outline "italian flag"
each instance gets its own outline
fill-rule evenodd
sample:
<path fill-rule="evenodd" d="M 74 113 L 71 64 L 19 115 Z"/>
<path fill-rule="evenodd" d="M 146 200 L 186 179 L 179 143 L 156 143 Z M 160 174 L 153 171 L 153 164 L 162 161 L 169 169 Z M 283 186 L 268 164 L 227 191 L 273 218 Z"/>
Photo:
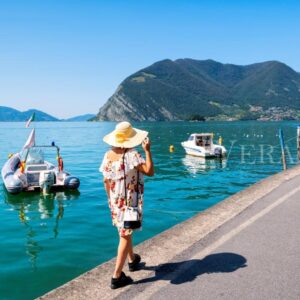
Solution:
<path fill-rule="evenodd" d="M 35 116 L 35 111 L 26 123 L 26 127 L 27 129 L 30 125 L 33 120 L 34 122 Z"/>

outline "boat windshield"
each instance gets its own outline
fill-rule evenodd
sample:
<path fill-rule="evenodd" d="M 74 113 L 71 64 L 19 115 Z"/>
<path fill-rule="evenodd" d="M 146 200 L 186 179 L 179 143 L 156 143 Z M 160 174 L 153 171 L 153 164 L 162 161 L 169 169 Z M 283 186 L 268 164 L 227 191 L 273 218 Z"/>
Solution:
<path fill-rule="evenodd" d="M 44 151 L 43 153 L 42 149 L 36 148 L 30 148 L 29 151 L 26 161 L 26 163 L 31 165 L 34 164 L 43 164 L 44 162 Z"/>
<path fill-rule="evenodd" d="M 196 140 L 195 141 L 197 146 L 206 147 L 210 146 L 211 144 L 211 136 L 209 135 L 199 135 L 201 136 L 196 136 Z"/>
<path fill-rule="evenodd" d="M 23 161 L 25 160 L 27 164 L 31 165 L 38 164 L 43 164 L 46 162 L 45 161 L 56 164 L 55 163 L 55 161 L 60 155 L 59 147 L 55 145 L 48 146 L 46 145 L 37 145 L 39 146 L 34 146 L 28 149 L 24 149 L 21 153 L 21 160 Z"/>

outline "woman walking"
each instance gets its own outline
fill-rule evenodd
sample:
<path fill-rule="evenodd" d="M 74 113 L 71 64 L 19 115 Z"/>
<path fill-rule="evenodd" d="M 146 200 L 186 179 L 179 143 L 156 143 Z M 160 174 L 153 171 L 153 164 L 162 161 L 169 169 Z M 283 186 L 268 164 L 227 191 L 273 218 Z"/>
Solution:
<path fill-rule="evenodd" d="M 141 257 L 133 252 L 132 234 L 135 229 L 140 229 L 142 224 L 143 195 L 144 191 L 144 182 L 143 175 L 154 176 L 154 167 L 151 155 L 149 138 L 147 137 L 148 132 L 133 128 L 129 122 L 122 122 L 117 124 L 114 131 L 104 137 L 103 140 L 113 148 L 105 153 L 103 161 L 99 169 L 103 174 L 104 180 L 104 184 L 107 194 L 113 225 L 117 227 L 120 237 L 117 257 L 115 269 L 111 281 L 111 288 L 115 289 L 131 283 L 133 280 L 122 271 L 127 257 L 128 260 L 129 271 L 134 271 L 138 269 Z M 146 159 L 144 160 L 139 152 L 133 148 L 142 144 Z"/>

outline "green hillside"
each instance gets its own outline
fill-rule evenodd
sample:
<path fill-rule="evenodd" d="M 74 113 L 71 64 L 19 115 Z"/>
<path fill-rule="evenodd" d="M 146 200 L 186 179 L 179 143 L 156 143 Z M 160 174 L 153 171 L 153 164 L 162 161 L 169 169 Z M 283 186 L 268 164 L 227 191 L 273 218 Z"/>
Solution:
<path fill-rule="evenodd" d="M 208 119 L 298 119 L 300 108 L 300 75 L 285 64 L 275 61 L 271 61 L 244 66 L 229 64 L 224 64 L 210 60 L 179 59 L 174 61 L 167 59 L 156 63 L 133 74 L 124 80 L 120 85 L 117 90 L 100 110 L 96 118 L 98 120 L 133 120 L 137 121 L 150 120 L 180 120 L 189 119 L 194 115 L 202 116 Z"/>

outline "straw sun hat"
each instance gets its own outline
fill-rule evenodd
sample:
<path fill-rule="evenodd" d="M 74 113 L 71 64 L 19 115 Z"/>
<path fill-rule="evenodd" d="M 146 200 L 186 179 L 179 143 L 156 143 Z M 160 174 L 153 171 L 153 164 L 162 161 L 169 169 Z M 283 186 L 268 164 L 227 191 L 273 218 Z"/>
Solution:
<path fill-rule="evenodd" d="M 132 148 L 141 144 L 143 140 L 147 137 L 148 133 L 147 131 L 140 130 L 132 127 L 132 125 L 128 122 L 121 122 L 116 125 L 115 130 L 105 136 L 104 135 L 103 141 L 110 145 L 115 147 L 128 148 Z"/>

